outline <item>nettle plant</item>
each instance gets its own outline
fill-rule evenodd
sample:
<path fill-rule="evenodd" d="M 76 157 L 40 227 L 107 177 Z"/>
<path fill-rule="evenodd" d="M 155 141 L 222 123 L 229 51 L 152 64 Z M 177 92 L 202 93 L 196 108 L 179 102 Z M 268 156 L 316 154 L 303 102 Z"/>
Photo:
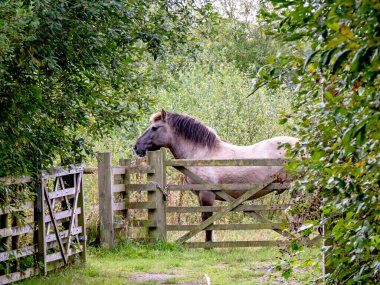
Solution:
<path fill-rule="evenodd" d="M 271 58 L 270 64 L 261 68 L 257 77 L 257 86 L 269 85 L 273 87 L 290 88 L 298 95 L 294 108 L 294 114 L 286 118 L 293 121 L 294 131 L 301 139 L 299 147 L 294 154 L 308 153 L 308 155 L 293 161 L 288 167 L 304 175 L 293 187 L 310 195 L 318 191 L 322 202 L 321 211 L 322 217 L 308 222 L 316 225 L 325 224 L 326 231 L 325 235 L 332 243 L 324 248 L 329 273 L 326 280 L 330 284 L 374 284 L 380 281 L 380 173 L 379 169 L 380 155 L 380 33 L 380 6 L 377 1 L 367 1 L 339 0 L 335 1 L 273 1 L 260 12 L 264 23 L 268 25 L 268 32 L 284 42 L 283 53 L 279 52 L 276 58 Z"/>

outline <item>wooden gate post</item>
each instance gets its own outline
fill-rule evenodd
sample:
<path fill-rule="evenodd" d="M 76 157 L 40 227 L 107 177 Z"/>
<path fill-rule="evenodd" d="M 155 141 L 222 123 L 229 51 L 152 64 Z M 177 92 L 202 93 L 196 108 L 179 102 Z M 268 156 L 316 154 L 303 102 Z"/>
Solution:
<path fill-rule="evenodd" d="M 101 225 L 100 226 L 100 238 L 101 246 L 105 246 L 109 248 L 114 248 L 114 239 L 113 216 L 113 204 L 112 181 L 112 156 L 110 152 L 105 153 L 98 153 L 98 181 L 99 203 L 99 212 Z"/>
<path fill-rule="evenodd" d="M 41 272 L 42 275 L 47 275 L 46 254 L 47 254 L 46 243 L 46 238 L 45 215 L 45 208 L 44 189 L 46 185 L 46 180 L 41 177 L 40 183 L 37 188 L 38 190 L 36 200 L 35 208 L 36 218 L 38 226 L 37 236 L 38 244 L 38 260 Z"/>
<path fill-rule="evenodd" d="M 148 164 L 153 167 L 155 173 L 148 174 L 148 181 L 156 185 L 155 191 L 148 191 L 148 202 L 152 202 L 156 205 L 154 209 L 148 209 L 148 219 L 149 223 L 148 234 L 148 238 L 153 241 L 163 240 L 166 241 L 166 203 L 164 197 L 163 191 L 165 191 L 166 181 L 165 156 L 165 149 L 160 149 L 160 150 L 153 152 L 148 152 Z"/>

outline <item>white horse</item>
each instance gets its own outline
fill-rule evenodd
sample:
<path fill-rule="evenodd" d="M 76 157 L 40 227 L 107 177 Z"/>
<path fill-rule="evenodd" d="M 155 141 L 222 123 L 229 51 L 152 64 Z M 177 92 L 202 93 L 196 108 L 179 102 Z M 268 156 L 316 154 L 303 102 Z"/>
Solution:
<path fill-rule="evenodd" d="M 271 138 L 260 142 L 250 146 L 237 146 L 224 141 L 219 138 L 214 131 L 199 121 L 189 116 L 172 112 L 163 111 L 152 115 L 151 120 L 151 125 L 138 139 L 134 147 L 135 153 L 139 156 L 145 156 L 146 151 L 154 151 L 164 147 L 168 148 L 176 159 L 284 159 L 286 150 L 280 146 L 284 144 L 294 145 L 298 140 L 297 138 L 285 136 Z M 279 166 L 224 166 L 220 167 L 188 167 L 189 170 L 205 181 L 212 184 L 233 183 L 261 183 L 280 173 L 283 167 Z M 211 191 L 199 191 L 198 198 L 201 206 L 213 206 L 215 199 L 224 200 Z M 247 191 L 238 190 L 234 191 L 229 191 L 229 195 L 235 198 L 239 197 Z M 260 191 L 249 198 L 255 199 L 267 194 L 268 192 L 264 191 Z M 206 241 L 212 241 L 212 231 L 206 231 Z M 204 212 L 202 215 L 202 220 L 208 219 L 213 213 Z M 283 172 L 279 178 L 283 181 L 290 180 Z M 194 183 L 191 179 L 187 179 L 188 183 Z"/>

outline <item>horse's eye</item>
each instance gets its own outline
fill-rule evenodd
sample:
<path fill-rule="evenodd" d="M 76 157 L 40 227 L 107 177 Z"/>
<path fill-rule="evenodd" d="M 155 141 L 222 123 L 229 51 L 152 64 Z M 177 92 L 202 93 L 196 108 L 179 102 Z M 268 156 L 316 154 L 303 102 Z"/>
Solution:
<path fill-rule="evenodd" d="M 155 131 L 159 128 L 155 126 L 152 126 L 151 130 L 152 128 L 152 131 Z"/>

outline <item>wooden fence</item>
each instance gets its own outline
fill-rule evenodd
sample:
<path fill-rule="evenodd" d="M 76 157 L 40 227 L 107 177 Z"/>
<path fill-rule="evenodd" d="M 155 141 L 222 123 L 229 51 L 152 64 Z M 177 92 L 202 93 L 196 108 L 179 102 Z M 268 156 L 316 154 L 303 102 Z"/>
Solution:
<path fill-rule="evenodd" d="M 60 168 L 55 169 L 50 172 L 44 172 L 37 180 L 27 175 L 17 179 L 7 178 L 1 178 L 0 182 L 3 189 L 12 189 L 15 195 L 1 197 L 7 203 L 0 206 L 0 284 L 7 284 L 39 274 L 46 275 L 49 270 L 64 266 L 78 259 L 83 262 L 86 260 L 85 216 L 84 209 L 83 176 L 83 167 L 72 167 L 67 170 Z M 17 192 L 20 197 L 23 191 L 32 191 L 35 195 L 35 199 L 21 203 L 17 203 Z"/>
<path fill-rule="evenodd" d="M 281 229 L 281 223 L 271 221 L 262 215 L 263 211 L 285 210 L 290 204 L 270 205 L 264 205 L 246 204 L 247 199 L 259 191 L 263 191 L 268 194 L 276 191 L 281 193 L 287 189 L 288 183 L 275 183 L 272 179 L 262 183 L 236 184 L 210 184 L 205 182 L 188 169 L 189 166 L 276 166 L 283 165 L 284 161 L 269 159 L 221 160 L 192 160 L 166 159 L 164 150 L 147 153 L 147 164 L 143 166 L 131 166 L 131 160 L 121 160 L 119 166 L 112 166 L 112 157 L 110 153 L 100 153 L 99 158 L 98 173 L 100 214 L 102 227 L 101 240 L 106 246 L 113 247 L 115 242 L 115 229 L 122 227 L 140 226 L 148 229 L 148 240 L 166 240 L 168 231 L 186 232 L 176 240 L 190 247 L 200 247 L 204 248 L 217 247 L 241 247 L 264 246 L 276 246 L 289 243 L 287 239 L 252 241 L 199 242 L 189 241 L 195 235 L 206 230 L 256 230 L 267 229 L 272 230 L 286 238 L 293 237 L 290 233 Z M 195 192 L 204 190 L 212 190 L 225 200 L 225 204 L 221 206 L 168 206 L 165 200 L 167 193 L 178 191 L 190 191 Z M 199 224 L 186 225 L 178 224 L 168 224 L 166 216 L 171 213 L 199 213 L 201 212 L 214 212 L 212 216 Z M 166 174 L 169 167 L 174 168 L 198 183 L 189 185 L 171 185 L 166 183 Z M 231 212 L 245 212 L 254 218 L 257 223 L 214 224 Z M 129 212 L 135 209 L 144 209 L 148 211 L 147 219 L 141 220 L 134 219 Z M 131 177 L 132 173 L 147 173 L 147 183 L 131 183 Z M 130 197 L 133 192 L 143 192 L 147 191 L 147 201 L 131 202 Z M 227 193 L 232 190 L 246 190 L 245 194 L 235 200 Z M 121 210 L 124 222 L 120 224 L 114 221 L 115 215 Z M 116 201 L 116 195 L 122 194 L 122 198 Z"/>

